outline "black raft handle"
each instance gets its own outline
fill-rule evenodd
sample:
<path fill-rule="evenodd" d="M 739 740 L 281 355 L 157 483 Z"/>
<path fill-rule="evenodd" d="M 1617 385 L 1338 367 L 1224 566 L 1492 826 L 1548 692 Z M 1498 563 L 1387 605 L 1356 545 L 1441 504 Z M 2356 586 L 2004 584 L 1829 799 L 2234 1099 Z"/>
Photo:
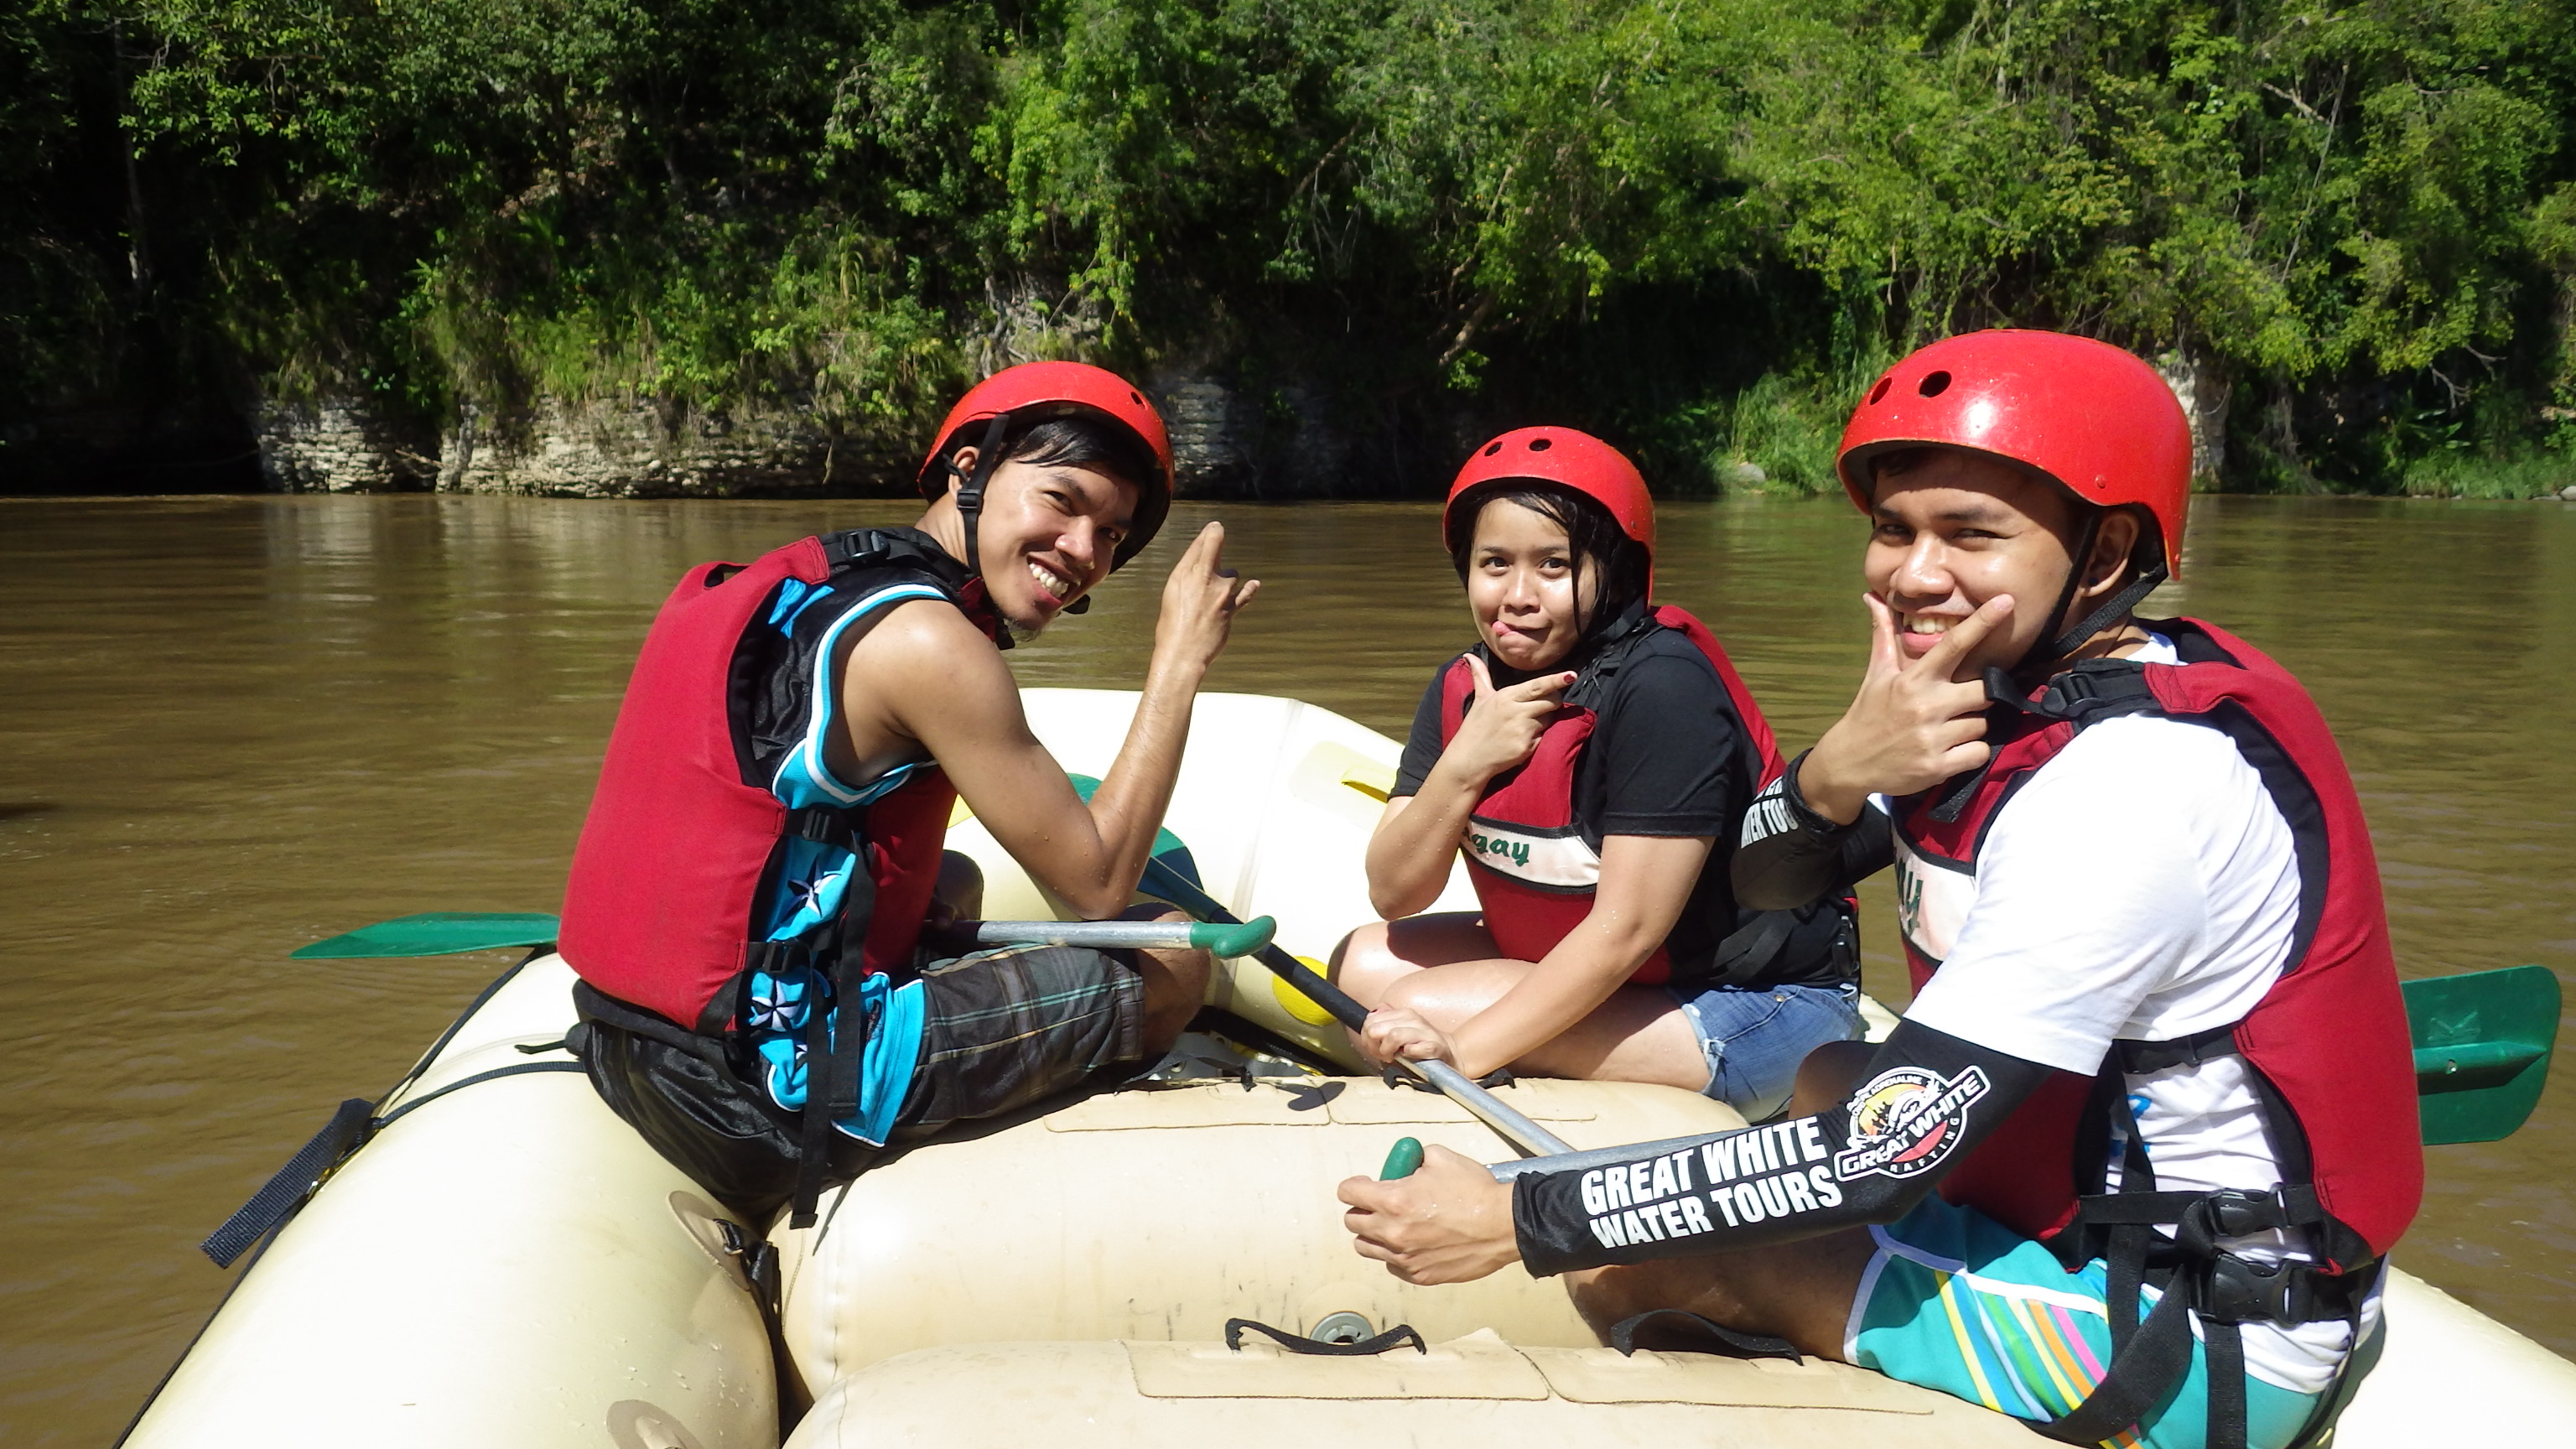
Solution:
<path fill-rule="evenodd" d="M 1418 1331 L 1408 1324 L 1399 1324 L 1367 1339 L 1346 1343 L 1326 1341 L 1295 1334 L 1251 1319 L 1231 1318 L 1225 1323 L 1225 1342 L 1230 1351 L 1240 1351 L 1244 1332 L 1250 1330 L 1266 1335 L 1294 1354 L 1325 1356 L 1373 1356 L 1408 1342 L 1419 1352 L 1427 1354 L 1427 1346 Z"/>
<path fill-rule="evenodd" d="M 1662 1308 L 1639 1313 L 1612 1326 L 1609 1345 L 1623 1355 L 1633 1355 L 1637 1350 L 1638 1329 L 1658 1319 L 1675 1318 L 1692 1325 L 1700 1342 L 1674 1342 L 1670 1351 L 1702 1352 L 1737 1358 L 1785 1358 L 1801 1365 L 1804 1359 L 1793 1343 L 1783 1338 L 1744 1333 L 1724 1327 L 1703 1316 L 1680 1309 Z"/>
<path fill-rule="evenodd" d="M 229 1268 L 237 1258 L 295 1211 L 318 1185 L 319 1179 L 369 1134 L 373 1113 L 373 1104 L 360 1098 L 343 1101 L 328 1124 L 291 1159 L 242 1207 L 201 1243 L 201 1249 L 218 1268 Z"/>

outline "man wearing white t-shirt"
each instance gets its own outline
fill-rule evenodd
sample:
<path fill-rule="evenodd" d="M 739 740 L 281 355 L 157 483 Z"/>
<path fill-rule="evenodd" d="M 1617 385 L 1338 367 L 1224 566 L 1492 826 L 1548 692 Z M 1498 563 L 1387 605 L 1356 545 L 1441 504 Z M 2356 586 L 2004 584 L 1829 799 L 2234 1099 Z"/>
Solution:
<path fill-rule="evenodd" d="M 1735 868 L 1739 899 L 1767 909 L 1798 905 L 1892 863 L 1917 996 L 1885 1045 L 1841 1044 L 1811 1057 L 1786 1120 L 1739 1133 L 1514 1165 L 1510 1186 L 1437 1149 L 1413 1179 L 1342 1185 L 1359 1249 L 1412 1282 L 1461 1282 L 1519 1258 L 1535 1272 L 1571 1272 L 1576 1303 L 1599 1325 L 1675 1310 L 1979 1401 L 2063 1441 L 2188 1449 L 2286 1449 L 2319 1436 L 2375 1352 L 2378 1268 L 2419 1200 L 2422 1172 L 2408 1043 L 2366 826 L 2332 738 L 2296 680 L 2250 646 L 2198 620 L 2140 621 L 2130 612 L 2178 563 L 2190 468 L 2188 428 L 2162 379 L 2129 353 L 2058 333 L 1984 332 L 1933 344 L 1890 369 L 1856 410 L 1840 455 L 1845 486 L 1874 523 L 1865 563 L 1873 657 L 1853 707 L 1749 812 Z"/>

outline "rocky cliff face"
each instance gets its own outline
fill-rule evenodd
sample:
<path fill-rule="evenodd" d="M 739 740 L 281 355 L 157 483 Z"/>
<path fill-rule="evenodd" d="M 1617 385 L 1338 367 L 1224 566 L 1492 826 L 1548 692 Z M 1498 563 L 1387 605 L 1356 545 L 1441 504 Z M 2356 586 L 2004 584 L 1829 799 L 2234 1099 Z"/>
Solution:
<path fill-rule="evenodd" d="M 273 492 L 393 492 L 427 490 L 437 473 L 437 457 L 418 446 L 425 441 L 386 421 L 363 403 L 346 399 L 293 403 L 265 402 L 260 406 L 256 428 L 262 477 Z"/>
<path fill-rule="evenodd" d="M 423 490 L 601 497 L 769 496 L 906 493 L 917 459 L 856 445 L 808 407 L 786 404 L 719 411 L 664 407 L 648 401 L 573 403 L 544 398 L 525 410 L 504 413 L 472 404 L 436 439 L 418 437 L 382 420 L 362 402 L 342 398 L 262 407 L 257 430 L 262 472 L 270 489 L 286 492 L 378 492 Z M 1351 440 L 1313 389 L 1281 386 L 1260 401 L 1204 373 L 1155 378 L 1152 391 L 1171 428 L 1180 491 L 1201 496 L 1297 498 L 1350 495 Z"/>
<path fill-rule="evenodd" d="M 440 491 L 606 497 L 769 496 L 823 492 L 834 480 L 846 487 L 857 481 L 836 454 L 835 440 L 808 411 L 785 407 L 719 412 L 660 408 L 648 402 L 572 404 L 546 398 L 525 413 L 504 416 L 471 405 L 441 439 L 437 484 Z"/>

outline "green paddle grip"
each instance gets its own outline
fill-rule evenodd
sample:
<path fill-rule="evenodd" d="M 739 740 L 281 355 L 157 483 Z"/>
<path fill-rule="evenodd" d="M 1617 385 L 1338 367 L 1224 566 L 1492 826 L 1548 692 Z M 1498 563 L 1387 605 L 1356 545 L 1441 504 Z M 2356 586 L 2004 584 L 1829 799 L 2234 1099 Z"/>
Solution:
<path fill-rule="evenodd" d="M 1239 924 L 1196 923 L 1189 928 L 1189 939 L 1191 947 L 1207 950 L 1217 957 L 1236 958 L 1255 955 L 1270 945 L 1275 934 L 1276 921 L 1265 914 Z"/>
<path fill-rule="evenodd" d="M 1392 1147 L 1382 1167 L 1379 1177 L 1382 1181 L 1403 1179 L 1410 1176 L 1421 1166 L 1424 1156 L 1423 1146 L 1418 1139 L 1408 1136 L 1399 1139 Z"/>

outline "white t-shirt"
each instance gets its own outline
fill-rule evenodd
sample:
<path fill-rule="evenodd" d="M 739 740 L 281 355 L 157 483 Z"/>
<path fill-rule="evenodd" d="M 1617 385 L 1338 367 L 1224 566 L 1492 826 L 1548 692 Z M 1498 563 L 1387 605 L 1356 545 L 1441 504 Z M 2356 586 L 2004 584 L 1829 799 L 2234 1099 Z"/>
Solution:
<path fill-rule="evenodd" d="M 2099 1072 L 2113 1039 L 2169 1040 L 2228 1025 L 2245 1017 L 2279 977 L 2291 948 L 2300 899 L 2293 834 L 2254 770 L 2222 731 L 2149 715 L 2112 718 L 2083 730 L 2005 803 L 1980 846 L 1972 879 L 1952 878 L 1947 911 L 1916 884 L 1899 886 L 1909 912 L 1950 918 L 1925 924 L 1943 964 L 1905 1013 L 1909 1019 L 1983 1047 L 2085 1076 Z M 2269 1189 L 2281 1180 L 2267 1130 L 2241 1058 L 2224 1057 L 2127 1079 L 2160 1190 Z M 2247 1370 L 2280 1387 L 2313 1394 L 2329 1387 L 2351 1336 L 2347 1324 L 2246 1325 Z M 2312 1256 L 2281 1231 L 2226 1241 L 2227 1249 L 2260 1263 Z M 2178 663 L 2171 642 L 2159 636 L 2132 658 L 2145 663 Z"/>

